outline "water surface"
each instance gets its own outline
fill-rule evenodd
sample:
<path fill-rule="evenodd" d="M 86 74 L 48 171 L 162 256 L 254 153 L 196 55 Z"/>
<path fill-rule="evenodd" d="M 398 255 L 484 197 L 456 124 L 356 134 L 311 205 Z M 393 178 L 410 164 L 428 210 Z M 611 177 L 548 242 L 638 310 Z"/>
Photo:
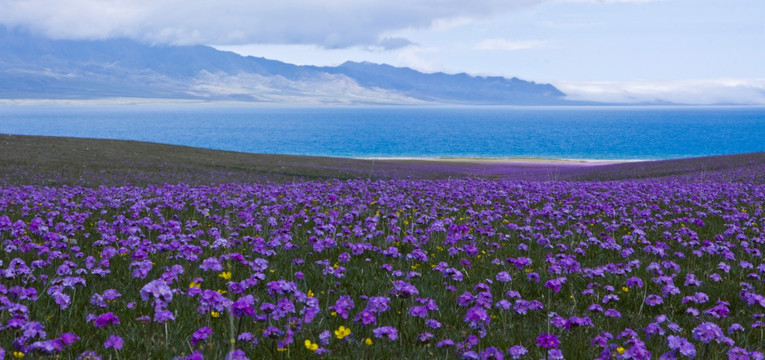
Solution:
<path fill-rule="evenodd" d="M 445 108 L 421 107 L 351 107 L 345 108 L 182 106 L 0 106 L 0 133 L 135 140 L 244 152 L 372 158 L 404 157 L 409 158 L 450 157 L 500 158 L 511 157 L 632 160 L 677 158 L 765 151 L 765 108 L 759 107 L 533 107 L 467 107 Z"/>

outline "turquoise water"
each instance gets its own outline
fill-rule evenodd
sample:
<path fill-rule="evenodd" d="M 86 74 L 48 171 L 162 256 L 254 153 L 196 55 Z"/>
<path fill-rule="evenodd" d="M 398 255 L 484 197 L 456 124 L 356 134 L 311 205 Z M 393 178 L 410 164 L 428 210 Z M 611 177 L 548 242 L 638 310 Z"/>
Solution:
<path fill-rule="evenodd" d="M 373 158 L 404 157 L 411 158 L 434 157 L 523 157 L 585 159 L 662 159 L 765 151 L 765 108 L 723 108 L 593 107 L 523 108 L 501 107 L 430 108 L 426 107 L 352 108 L 177 106 L 70 106 L 0 106 L 0 133 L 137 140 L 243 152 Z"/>

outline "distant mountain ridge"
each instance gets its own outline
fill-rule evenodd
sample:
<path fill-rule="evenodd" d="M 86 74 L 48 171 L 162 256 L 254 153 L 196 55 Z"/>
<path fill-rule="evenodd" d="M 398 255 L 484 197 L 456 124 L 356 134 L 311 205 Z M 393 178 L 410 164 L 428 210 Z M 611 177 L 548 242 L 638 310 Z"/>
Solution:
<path fill-rule="evenodd" d="M 348 62 L 336 67 L 300 66 L 258 57 L 247 57 L 201 45 L 191 46 L 147 45 L 126 39 L 84 41 L 78 40 L 51 40 L 0 26 L 0 99 L 76 99 L 141 98 L 244 101 L 270 103 L 344 104 L 407 104 L 430 103 L 469 104 L 551 105 L 566 103 L 563 93 L 550 84 L 540 84 L 514 78 L 470 76 L 466 74 L 422 73 L 412 69 L 380 64 Z"/>

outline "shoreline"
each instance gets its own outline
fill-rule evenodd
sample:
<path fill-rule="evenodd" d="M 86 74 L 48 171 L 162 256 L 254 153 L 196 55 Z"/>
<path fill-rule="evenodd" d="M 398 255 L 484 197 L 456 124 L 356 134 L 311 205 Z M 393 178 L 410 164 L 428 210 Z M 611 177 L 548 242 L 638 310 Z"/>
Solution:
<path fill-rule="evenodd" d="M 454 163 L 483 164 L 512 165 L 557 165 L 580 166 L 596 166 L 629 163 L 650 162 L 656 160 L 644 159 L 629 160 L 613 159 L 578 159 L 556 158 L 515 157 L 500 157 L 496 158 L 492 157 L 354 157 L 354 159 L 362 160 L 404 162 L 431 162 Z"/>

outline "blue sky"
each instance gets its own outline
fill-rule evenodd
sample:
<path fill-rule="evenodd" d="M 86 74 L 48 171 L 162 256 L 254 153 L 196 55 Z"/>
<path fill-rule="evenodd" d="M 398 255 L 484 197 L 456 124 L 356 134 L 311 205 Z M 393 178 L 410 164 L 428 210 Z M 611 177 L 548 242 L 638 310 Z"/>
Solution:
<path fill-rule="evenodd" d="M 151 43 L 206 44 L 222 49 L 299 64 L 337 65 L 347 60 L 376 62 L 410 67 L 427 72 L 469 73 L 475 75 L 501 75 L 554 84 L 573 98 L 612 101 L 664 100 L 701 103 L 734 102 L 765 104 L 765 0 L 751 0 L 430 0 L 293 0 L 271 1 L 226 0 L 215 2 L 203 0 L 1 0 L 0 5 L 0 23 L 23 28 L 58 38 L 89 38 L 128 37 Z"/>

